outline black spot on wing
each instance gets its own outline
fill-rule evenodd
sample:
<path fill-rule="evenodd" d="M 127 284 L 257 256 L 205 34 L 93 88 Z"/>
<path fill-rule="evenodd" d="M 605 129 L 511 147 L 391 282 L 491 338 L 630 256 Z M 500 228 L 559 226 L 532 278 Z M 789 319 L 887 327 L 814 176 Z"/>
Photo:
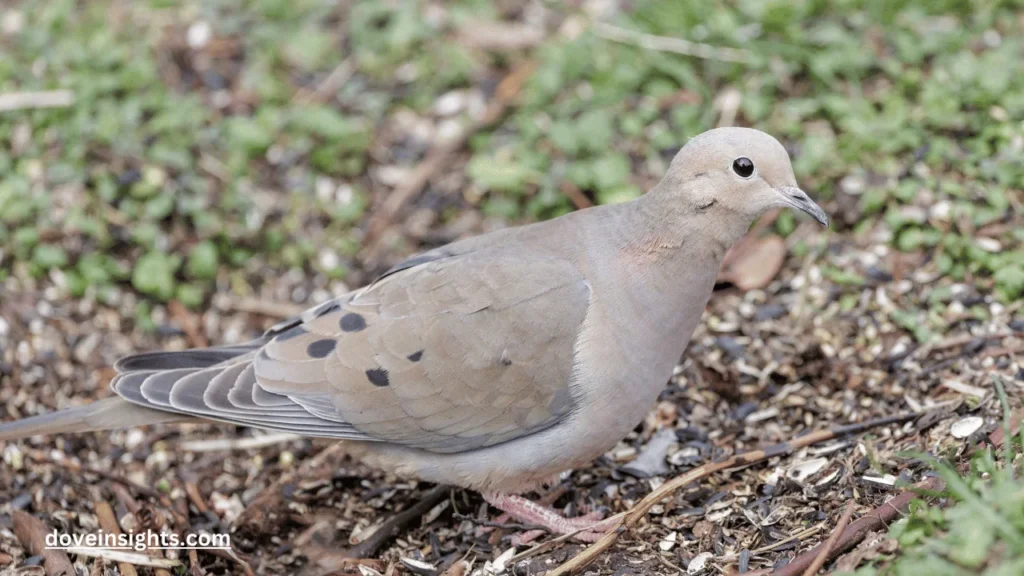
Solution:
<path fill-rule="evenodd" d="M 307 330 L 303 326 L 299 325 L 291 328 L 286 331 L 279 334 L 275 337 L 275 341 L 281 342 L 289 340 L 307 333 Z"/>
<path fill-rule="evenodd" d="M 336 340 L 329 338 L 327 339 L 318 340 L 309 344 L 307 351 L 308 355 L 314 358 L 323 358 L 329 355 L 335 348 L 336 344 Z"/>
<path fill-rule="evenodd" d="M 420 350 L 407 356 L 407 359 L 412 362 L 418 362 L 421 360 L 424 350 Z"/>
<path fill-rule="evenodd" d="M 389 385 L 389 374 L 387 370 L 382 368 L 368 369 L 365 373 L 370 383 L 379 387 L 384 387 Z"/>
<path fill-rule="evenodd" d="M 341 330 L 345 332 L 357 332 L 363 330 L 367 325 L 364 317 L 357 313 L 351 313 L 351 312 L 342 316 L 340 323 Z"/>

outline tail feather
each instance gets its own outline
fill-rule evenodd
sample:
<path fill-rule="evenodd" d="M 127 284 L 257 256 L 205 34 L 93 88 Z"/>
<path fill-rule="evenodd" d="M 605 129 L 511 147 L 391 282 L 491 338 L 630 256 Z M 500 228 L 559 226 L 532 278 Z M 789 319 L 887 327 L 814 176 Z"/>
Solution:
<path fill-rule="evenodd" d="M 117 397 L 112 397 L 87 405 L 63 410 L 7 423 L 0 424 L 0 441 L 16 440 L 38 435 L 85 432 L 114 429 L 160 423 L 193 420 L 192 417 L 148 408 L 134 404 Z"/>
<path fill-rule="evenodd" d="M 186 368 L 208 368 L 226 362 L 237 361 L 238 357 L 243 356 L 256 350 L 263 344 L 263 340 L 257 339 L 243 344 L 210 348 L 175 351 L 165 351 L 149 352 L 130 355 L 117 360 L 114 366 L 115 370 L 121 373 L 140 371 L 167 370 Z"/>
<path fill-rule="evenodd" d="M 264 389 L 256 377 L 253 365 L 259 351 L 266 342 L 266 337 L 234 346 L 169 352 L 152 352 L 124 357 L 114 365 L 118 373 L 110 384 L 117 396 L 88 405 L 8 423 L 0 423 L 0 441 L 22 439 L 30 436 L 116 429 L 157 423 L 190 421 L 218 421 L 251 427 L 300 433 L 310 436 L 363 440 L 373 440 L 337 415 L 330 400 L 306 395 L 280 395 Z"/>

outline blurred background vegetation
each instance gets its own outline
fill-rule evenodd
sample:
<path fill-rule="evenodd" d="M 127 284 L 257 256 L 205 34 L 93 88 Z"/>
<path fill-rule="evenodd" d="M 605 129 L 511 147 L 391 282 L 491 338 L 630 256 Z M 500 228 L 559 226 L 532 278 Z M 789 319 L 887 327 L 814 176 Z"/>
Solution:
<path fill-rule="evenodd" d="M 565 188 L 574 188 L 598 204 L 632 198 L 654 183 L 685 139 L 721 122 L 724 107 L 732 122 L 770 131 L 791 146 L 800 183 L 831 206 L 839 233 L 884 234 L 899 251 L 929 250 L 943 275 L 974 279 L 1011 301 L 1024 291 L 1024 229 L 1006 223 L 1021 211 L 1019 190 L 1024 188 L 1024 66 L 1020 2 L 824 1 L 636 2 L 625 12 L 610 2 L 561 3 L 376 1 L 331 3 L 307 0 L 92 2 L 55 1 L 7 7 L 2 18 L 0 92 L 66 89 L 74 95 L 71 106 L 0 113 L 0 277 L 56 275 L 69 295 L 113 299 L 130 289 L 156 302 L 175 298 L 196 308 L 214 291 L 216 278 L 243 292 L 255 272 L 298 268 L 338 280 L 365 265 L 359 255 L 367 216 L 408 173 L 429 146 L 479 117 L 505 72 L 527 58 L 534 66 L 507 117 L 473 136 L 448 181 L 433 185 L 415 203 L 430 210 L 429 227 L 452 221 L 468 210 L 505 223 L 552 217 L 573 209 Z M 749 62 L 700 59 L 613 42 L 595 33 L 590 23 L 599 18 L 627 29 L 748 50 Z M 784 213 L 774 225 L 782 235 L 794 230 L 794 216 Z M 421 233 L 405 251 L 443 240 Z M 975 230 L 1002 225 L 1006 229 L 979 242 Z"/>

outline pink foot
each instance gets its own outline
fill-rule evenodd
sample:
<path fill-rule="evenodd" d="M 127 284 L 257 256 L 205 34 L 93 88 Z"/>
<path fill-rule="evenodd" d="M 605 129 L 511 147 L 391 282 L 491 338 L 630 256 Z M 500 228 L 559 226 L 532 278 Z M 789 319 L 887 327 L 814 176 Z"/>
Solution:
<path fill-rule="evenodd" d="M 608 531 L 615 528 L 618 523 L 617 519 L 600 520 L 601 512 L 595 512 L 576 518 L 566 518 L 553 509 L 538 504 L 521 496 L 498 493 L 484 494 L 485 500 L 490 504 L 507 513 L 520 522 L 542 526 L 556 534 L 573 534 L 575 539 L 585 542 L 593 542 L 599 539 Z M 537 537 L 530 532 L 522 535 L 520 539 L 530 536 Z"/>

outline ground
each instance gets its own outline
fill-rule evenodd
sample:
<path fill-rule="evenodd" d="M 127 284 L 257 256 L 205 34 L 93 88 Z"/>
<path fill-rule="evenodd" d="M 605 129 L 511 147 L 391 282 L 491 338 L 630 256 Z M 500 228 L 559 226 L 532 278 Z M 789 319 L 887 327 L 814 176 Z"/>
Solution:
<path fill-rule="evenodd" d="M 0 395 L 5 421 L 106 397 L 112 362 L 123 353 L 243 341 L 296 311 L 363 284 L 405 256 L 464 236 L 633 197 L 654 184 L 685 139 L 718 124 L 755 126 L 778 136 L 793 154 L 798 181 L 834 218 L 829 231 L 788 211 L 765 218 L 734 254 L 679 367 L 648 419 L 603 458 L 563 479 L 555 505 L 571 513 L 596 506 L 623 512 L 669 478 L 730 454 L 793 440 L 811 431 L 907 413 L 922 417 L 711 475 L 659 505 L 587 569 L 596 574 L 678 574 L 781 567 L 829 536 L 850 500 L 859 519 L 908 485 L 935 475 L 932 456 L 948 460 L 968 482 L 943 474 L 950 490 L 830 567 L 899 574 L 1018 574 L 1024 551 L 1024 486 L 997 471 L 1015 456 L 1001 425 L 1019 422 L 1024 381 L 1024 58 L 1024 18 L 1017 3 L 892 1 L 792 2 L 484 2 L 256 0 L 176 3 L 105 1 L 10 2 L 0 14 L 0 95 L 61 90 L 53 108 L 31 109 L 0 99 Z M 432 487 L 388 477 L 334 451 L 309 464 L 330 445 L 211 424 L 40 438 L 0 446 L 0 571 L 43 573 L 13 528 L 15 511 L 27 511 L 62 531 L 94 532 L 98 502 L 108 502 L 126 525 L 231 532 L 240 558 L 260 574 L 455 573 L 462 557 L 482 571 L 509 549 L 508 532 L 482 533 L 490 513 L 475 493 L 451 489 L 359 567 L 341 557 L 376 526 L 430 496 Z M 517 574 L 540 574 L 574 556 L 582 546 L 557 542 L 507 566 Z M 243 561 L 201 552 L 181 559 L 188 574 L 244 573 Z M 116 573 L 116 564 L 73 555 L 84 573 Z M 999 399 L 997 377 L 1008 391 L 1008 418 Z"/>

